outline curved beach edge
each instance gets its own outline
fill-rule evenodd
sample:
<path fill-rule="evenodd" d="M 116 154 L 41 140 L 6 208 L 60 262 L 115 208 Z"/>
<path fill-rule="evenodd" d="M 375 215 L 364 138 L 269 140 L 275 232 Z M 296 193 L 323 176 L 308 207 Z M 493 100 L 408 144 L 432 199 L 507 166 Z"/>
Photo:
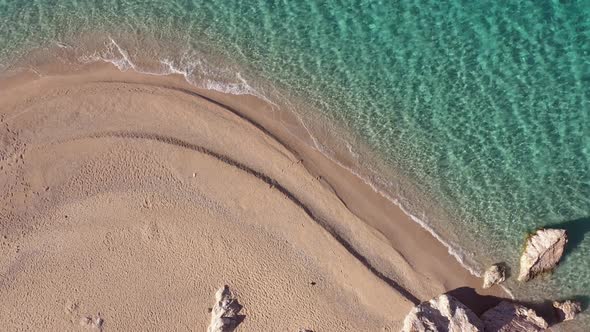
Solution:
<path fill-rule="evenodd" d="M 0 178 L 8 189 L 2 200 L 3 253 L 0 260 L 3 298 L 15 299 L 3 304 L 2 316 L 15 327 L 36 326 L 63 328 L 97 315 L 103 325 L 118 329 L 177 325 L 206 329 L 210 294 L 221 284 L 230 284 L 244 303 L 244 328 L 257 329 L 272 325 L 289 331 L 305 326 L 320 330 L 350 328 L 359 330 L 398 329 L 406 313 L 415 304 L 456 288 L 473 288 L 479 295 L 507 296 L 499 286 L 481 290 L 481 280 L 462 267 L 442 243 L 408 216 L 399 206 L 373 190 L 367 183 L 292 133 L 299 131 L 298 119 L 250 95 L 237 96 L 195 88 L 178 75 L 156 76 L 120 71 L 107 64 L 92 64 L 81 70 L 41 76 L 24 74 L 0 82 L 2 106 L 2 168 Z M 280 298 L 282 306 L 268 305 Z M 285 309 L 297 314 L 284 317 Z M 158 320 L 148 318 L 156 311 Z"/>

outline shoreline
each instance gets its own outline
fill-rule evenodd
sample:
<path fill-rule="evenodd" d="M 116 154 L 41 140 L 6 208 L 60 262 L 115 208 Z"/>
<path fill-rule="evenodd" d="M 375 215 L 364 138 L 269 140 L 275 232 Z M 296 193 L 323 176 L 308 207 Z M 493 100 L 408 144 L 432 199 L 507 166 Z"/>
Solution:
<path fill-rule="evenodd" d="M 165 96 L 172 95 L 212 109 L 222 117 L 236 118 L 254 131 L 264 141 L 292 161 L 293 167 L 303 167 L 298 172 L 317 180 L 317 191 L 325 193 L 314 198 L 298 185 L 298 178 L 285 176 L 272 165 L 239 153 L 235 156 L 216 151 L 215 146 L 195 145 L 176 136 L 165 137 L 160 134 L 124 133 L 116 130 L 101 134 L 94 134 L 93 138 L 106 137 L 110 140 L 127 137 L 137 140 L 154 140 L 196 150 L 243 171 L 275 189 L 301 209 L 338 243 L 352 259 L 346 259 L 352 267 L 359 263 L 362 267 L 354 267 L 361 273 L 371 273 L 382 285 L 372 284 L 370 294 L 377 294 L 375 290 L 389 287 L 406 300 L 398 303 L 401 319 L 413 304 L 432 298 L 440 293 L 464 287 L 471 287 L 481 295 L 506 296 L 498 285 L 486 290 L 481 289 L 482 280 L 474 276 L 449 254 L 447 248 L 428 231 L 422 227 L 393 202 L 374 190 L 368 183 L 295 136 L 291 130 L 303 130 L 297 127 L 297 119 L 291 114 L 274 109 L 255 97 L 246 95 L 236 96 L 193 87 L 178 75 L 154 76 L 130 72 L 121 72 L 109 64 L 93 64 L 78 72 L 60 74 L 31 80 L 21 77 L 0 84 L 3 91 L 20 92 L 19 97 L 7 97 L 10 93 L 0 94 L 0 98 L 17 102 L 29 93 L 29 98 L 43 98 L 34 93 L 49 93 L 66 94 L 70 87 L 96 86 L 107 89 L 112 85 L 131 89 L 152 89 Z M 34 84 L 33 93 L 26 89 L 25 84 Z M 12 121 L 14 115 L 3 116 L 3 121 Z M 365 289 L 357 291 L 357 296 L 364 298 Z M 223 135 L 210 133 L 223 141 Z M 342 216 L 347 223 L 341 223 L 337 216 Z M 341 204 L 325 203 L 333 200 Z M 221 143 L 217 148 L 228 148 Z M 285 125 L 290 126 L 290 130 L 285 130 Z M 324 202 L 317 197 L 326 197 Z M 128 95 L 133 96 L 132 90 Z"/>
<path fill-rule="evenodd" d="M 389 218 L 384 215 L 378 216 L 363 204 L 355 204 L 355 202 L 362 201 L 361 197 L 370 197 L 363 200 L 375 200 L 377 196 L 381 198 L 375 206 L 394 205 L 395 207 L 388 211 L 397 217 L 403 215 L 404 223 L 408 221 L 415 224 L 420 229 L 425 231 L 446 250 L 445 254 L 451 256 L 460 266 L 474 277 L 479 280 L 481 274 L 464 264 L 460 254 L 428 225 L 410 214 L 390 197 L 380 191 L 367 181 L 340 162 L 302 141 L 295 135 L 280 129 L 284 121 L 294 127 L 301 125 L 300 131 L 306 131 L 311 137 L 311 141 L 316 140 L 302 124 L 302 120 L 293 114 L 281 111 L 281 120 L 277 121 L 260 115 L 260 109 L 264 109 L 269 112 L 276 112 L 277 110 L 268 111 L 272 107 L 258 97 L 248 94 L 236 95 L 195 87 L 189 83 L 185 87 L 183 82 L 172 83 L 172 85 L 166 88 L 178 89 L 185 93 L 193 94 L 192 88 L 199 93 L 195 95 L 218 105 L 249 122 L 265 133 L 278 141 L 303 160 L 302 163 L 313 176 L 319 176 L 347 207 L 360 218 L 381 233 L 385 233 L 390 242 L 395 240 L 398 244 L 401 238 L 393 234 L 398 229 L 388 228 L 383 221 Z M 345 190 L 346 185 L 356 188 L 366 186 L 360 195 Z M 152 75 L 158 77 L 174 76 L 175 74 L 162 75 L 138 72 L 139 75 Z M 509 297 L 513 297 L 507 289 L 503 289 Z M 329 161 L 330 167 L 326 167 L 325 161 Z M 347 179 L 342 182 L 338 177 Z M 407 245 L 407 252 L 412 245 Z M 421 232 L 410 232 L 408 233 L 417 234 Z M 290 117 L 286 120 L 283 116 Z M 362 216 L 368 216 L 367 220 Z M 374 218 L 379 220 L 374 222 Z"/>
<path fill-rule="evenodd" d="M 249 100 L 243 105 L 235 105 L 228 110 L 242 117 L 247 113 L 246 120 L 258 124 L 260 119 L 258 111 L 249 109 L 249 104 L 266 109 L 270 109 L 271 117 L 276 117 L 276 113 L 279 113 L 278 124 L 272 124 L 279 127 L 277 131 L 287 130 L 286 135 L 281 135 L 284 141 L 303 141 L 302 148 L 307 145 L 341 168 L 351 173 L 362 181 L 376 193 L 396 206 L 414 222 L 427 231 L 446 248 L 449 254 L 454 257 L 461 266 L 474 276 L 480 278 L 485 268 L 471 258 L 467 257 L 463 249 L 449 239 L 445 239 L 444 235 L 432 225 L 413 214 L 395 197 L 368 178 L 373 175 L 382 176 L 381 172 L 371 169 L 369 174 L 362 175 L 358 168 L 362 165 L 356 165 L 356 170 L 353 165 L 358 161 L 352 161 L 343 148 L 329 152 L 324 149 L 325 145 L 321 144 L 314 135 L 318 134 L 317 129 L 313 134 L 308 127 L 310 119 L 303 119 L 302 115 L 292 110 L 286 111 L 282 110 L 280 106 L 274 103 L 261 93 L 244 81 L 246 88 L 228 92 L 227 88 L 219 89 L 219 85 L 203 87 L 197 86 L 189 79 L 186 72 L 176 69 L 172 63 L 165 61 L 159 61 L 167 68 L 162 72 L 143 71 L 130 59 L 125 50 L 118 45 L 116 41 L 109 37 L 110 43 L 121 57 L 104 58 L 100 56 L 85 64 L 107 63 L 114 66 L 122 72 L 131 71 L 138 74 L 162 77 L 178 75 L 183 78 L 184 83 L 188 83 L 188 89 L 195 89 L 201 97 L 226 107 L 232 104 L 234 98 L 245 98 Z M 383 162 L 382 157 L 376 155 L 371 147 L 355 138 L 356 147 L 361 149 L 363 156 L 367 157 L 373 161 Z M 325 118 L 321 121 L 327 121 L 341 132 L 350 130 L 341 123 L 335 123 L 330 119 Z M 514 299 L 513 295 L 507 287 L 501 286 L 508 295 Z M 436 212 L 445 214 L 445 210 L 438 207 Z M 321 138 L 332 141 L 333 137 L 329 135 Z M 378 165 L 379 170 L 384 171 L 383 167 L 388 168 L 388 166 Z M 410 181 L 405 180 L 404 186 L 412 185 Z M 346 141 L 355 135 L 349 132 Z M 259 128 L 267 133 L 269 133 L 265 128 Z M 356 153 L 348 148 L 350 154 Z M 301 107 L 308 107 L 304 102 Z M 289 147 L 289 143 L 281 142 Z M 331 148 L 337 144 L 330 144 Z M 285 115 L 287 119 L 280 118 Z M 400 177 L 396 172 L 394 176 Z M 412 187 L 412 192 L 417 190 Z M 442 218 L 449 219 L 446 215 Z M 430 196 L 428 200 L 434 200 Z"/>
<path fill-rule="evenodd" d="M 221 91 L 216 88 L 205 88 L 195 86 L 184 73 L 178 70 L 168 63 L 162 63 L 169 66 L 163 73 L 140 70 L 127 55 L 125 51 L 110 37 L 111 46 L 115 48 L 121 57 L 103 58 L 99 56 L 91 60 L 87 59 L 73 70 L 69 71 L 64 67 L 45 63 L 40 68 L 50 71 L 50 76 L 76 73 L 99 68 L 112 66 L 122 73 L 131 73 L 139 75 L 167 78 L 175 77 L 170 84 L 170 89 L 179 89 L 190 94 L 194 94 L 218 105 L 254 124 L 261 130 L 279 140 L 295 152 L 291 147 L 292 142 L 303 143 L 296 145 L 300 148 L 318 153 L 335 165 L 335 167 L 350 173 L 370 187 L 373 192 L 397 207 L 406 216 L 425 230 L 441 244 L 456 261 L 474 277 L 481 278 L 484 267 L 470 258 L 468 263 L 461 248 L 457 248 L 455 244 L 448 241 L 429 224 L 407 210 L 398 200 L 387 193 L 353 169 L 354 161 L 346 161 L 345 151 L 332 151 L 333 156 L 326 152 L 311 132 L 300 115 L 292 111 L 285 111 L 248 85 L 248 89 L 237 94 Z M 259 124 L 261 119 L 270 120 L 259 114 L 259 110 L 252 110 L 251 107 L 259 107 L 272 118 L 268 123 L 272 125 L 275 131 L 282 133 L 281 137 L 274 135 Z M 25 70 L 9 76 L 9 80 L 18 80 L 27 75 Z M 371 148 L 360 142 L 355 142 L 362 145 L 363 153 L 371 152 Z M 514 296 L 507 287 L 501 286 L 506 294 L 514 299 Z M 241 104 L 235 99 L 245 99 L 247 103 Z M 36 75 L 43 75 L 31 68 L 30 70 Z M 337 128 L 342 129 L 342 124 L 333 124 Z M 372 155 L 371 159 L 380 158 Z M 251 89 L 255 94 L 248 93 Z M 374 170 L 370 172 L 377 174 Z"/>
<path fill-rule="evenodd" d="M 427 197 L 411 181 L 401 176 L 397 171 L 393 172 L 390 166 L 383 164 L 383 159 L 369 146 L 348 130 L 343 123 L 339 123 L 322 115 L 320 122 L 328 122 L 340 133 L 344 132 L 345 136 L 334 138 L 329 135 L 320 138 L 329 141 L 327 149 L 334 148 L 343 137 L 345 142 L 351 139 L 364 157 L 368 158 L 376 169 L 367 169 L 349 156 L 355 153 L 349 145 L 346 152 L 344 147 L 339 146 L 333 151 L 325 151 L 326 145 L 320 144 L 315 136 L 324 128 L 314 128 L 310 130 L 307 126 L 315 119 L 307 118 L 295 111 L 283 111 L 280 106 L 274 103 L 246 81 L 242 79 L 239 72 L 234 79 L 239 78 L 241 82 L 232 82 L 227 86 L 216 81 L 193 82 L 191 77 L 193 68 L 186 72 L 174 66 L 174 61 L 160 59 L 156 61 L 148 58 L 135 59 L 109 35 L 105 44 L 100 47 L 94 47 L 93 53 L 77 47 L 55 41 L 51 42 L 43 48 L 35 49 L 27 56 L 36 59 L 31 68 L 25 69 L 26 60 L 12 69 L 20 69 L 14 77 L 26 76 L 23 72 L 31 71 L 36 75 L 42 75 L 33 68 L 40 68 L 49 71 L 50 75 L 61 75 L 66 73 L 83 71 L 104 65 L 116 67 L 120 72 L 131 72 L 141 75 L 160 77 L 176 77 L 174 84 L 180 83 L 185 89 L 197 91 L 199 95 L 228 105 L 232 104 L 234 98 L 246 98 L 245 108 L 241 105 L 232 107 L 231 111 L 242 116 L 247 112 L 254 122 L 259 122 L 257 111 L 248 109 L 250 104 L 265 108 L 270 117 L 287 117 L 276 120 L 275 127 L 282 127 L 274 130 L 289 132 L 282 138 L 289 140 L 304 140 L 303 145 L 307 144 L 331 161 L 360 179 L 381 197 L 395 205 L 407 216 L 442 244 L 451 256 L 465 269 L 475 277 L 481 277 L 486 267 L 474 259 L 474 254 L 464 250 L 454 229 L 430 224 L 425 215 L 420 217 L 406 206 L 386 188 L 387 184 L 369 179 L 375 176 L 379 177 L 386 173 L 386 177 L 392 177 L 397 180 L 403 179 L 401 187 L 408 189 L 411 196 L 409 202 L 424 198 L 428 201 L 436 201 L 436 197 Z M 436 203 L 428 206 L 428 216 L 442 217 L 443 220 L 451 220 L 446 210 Z M 309 107 L 305 101 L 297 100 L 295 104 L 305 109 Z M 513 294 L 506 286 L 502 286 L 505 293 L 514 298 Z M 64 58 L 67 65 L 55 63 Z M 233 62 L 229 68 L 236 69 L 237 65 Z M 45 55 L 45 49 L 49 49 L 50 56 Z M 68 65 L 74 65 L 74 70 L 70 69 Z"/>

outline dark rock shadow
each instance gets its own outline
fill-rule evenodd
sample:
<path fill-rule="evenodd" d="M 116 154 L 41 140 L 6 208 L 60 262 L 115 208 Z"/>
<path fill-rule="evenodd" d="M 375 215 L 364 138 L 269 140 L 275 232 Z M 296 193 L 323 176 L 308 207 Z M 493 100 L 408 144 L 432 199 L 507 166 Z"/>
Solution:
<path fill-rule="evenodd" d="M 553 301 L 548 300 L 541 302 L 534 302 L 518 301 L 508 298 L 486 295 L 479 295 L 476 290 L 470 287 L 461 287 L 445 293 L 451 295 L 471 309 L 476 315 L 480 316 L 486 311 L 494 307 L 503 301 L 519 304 L 532 309 L 540 316 L 544 318 L 550 326 L 560 322 L 551 302 Z M 576 296 L 572 298 L 567 298 L 570 300 L 575 300 L 581 302 L 584 311 L 590 303 L 590 297 L 586 296 Z"/>
<path fill-rule="evenodd" d="M 235 316 L 234 319 L 235 325 L 231 327 L 231 328 L 226 331 L 231 332 L 232 332 L 245 320 L 246 316 L 242 314 Z"/>
<path fill-rule="evenodd" d="M 505 262 L 501 262 L 496 264 L 498 265 L 503 269 L 505 274 L 505 278 L 508 279 L 512 276 L 512 270 L 510 266 L 506 263 Z"/>
<path fill-rule="evenodd" d="M 245 320 L 246 316 L 238 313 L 243 309 L 243 306 L 239 303 L 237 299 L 232 299 L 229 304 L 229 308 L 231 309 L 231 314 L 228 316 L 224 316 L 232 321 L 230 325 L 225 327 L 224 332 L 232 332 Z"/>
<path fill-rule="evenodd" d="M 232 312 L 230 316 L 223 316 L 231 320 L 231 324 L 227 325 L 223 330 L 223 332 L 234 332 L 235 328 L 236 330 L 241 323 L 246 319 L 246 315 L 240 315 L 239 312 L 245 307 L 239 303 L 237 299 L 234 299 L 230 301 L 229 308 L 230 306 Z"/>
<path fill-rule="evenodd" d="M 445 293 L 454 297 L 471 309 L 475 314 L 479 316 L 489 309 L 499 304 L 499 303 L 505 299 L 499 297 L 486 295 L 482 295 L 478 294 L 474 288 L 468 287 L 462 287 L 455 289 Z"/>
<path fill-rule="evenodd" d="M 585 238 L 586 234 L 590 232 L 590 217 L 582 218 L 563 222 L 559 223 L 546 225 L 545 228 L 554 228 L 565 229 L 567 233 L 568 238 L 568 242 L 565 249 L 564 255 L 564 259 L 567 259 L 567 256 L 577 248 Z"/>

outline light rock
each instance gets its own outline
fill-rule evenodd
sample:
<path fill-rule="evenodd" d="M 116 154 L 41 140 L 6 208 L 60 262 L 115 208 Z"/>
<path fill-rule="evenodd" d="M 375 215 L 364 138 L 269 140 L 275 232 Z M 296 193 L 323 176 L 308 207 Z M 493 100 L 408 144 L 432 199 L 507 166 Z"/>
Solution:
<path fill-rule="evenodd" d="M 240 322 L 238 314 L 242 308 L 242 307 L 233 296 L 228 286 L 224 286 L 217 291 L 215 295 L 216 302 L 211 311 L 211 322 L 208 328 L 207 332 L 230 332 L 234 330 Z"/>
<path fill-rule="evenodd" d="M 481 318 L 485 327 L 485 332 L 538 332 L 545 331 L 549 324 L 533 310 L 520 305 L 504 301 L 495 307 L 490 309 L 483 314 Z"/>
<path fill-rule="evenodd" d="M 404 320 L 403 332 L 433 332 L 437 331 L 462 332 L 474 332 L 483 331 L 483 325 L 480 319 L 470 309 L 453 297 L 449 295 L 443 294 L 438 297 L 422 303 L 413 308 Z"/>
<path fill-rule="evenodd" d="M 561 229 L 540 229 L 535 234 L 528 238 L 525 249 L 520 259 L 520 272 L 518 278 L 519 281 L 527 281 L 544 272 L 552 270 L 558 263 L 564 251 L 565 246 L 567 243 L 567 238 L 566 231 Z"/>
<path fill-rule="evenodd" d="M 483 288 L 489 288 L 495 284 L 502 283 L 506 278 L 506 270 L 505 265 L 500 263 L 501 264 L 494 264 L 487 269 L 484 275 L 484 279 Z"/>
<path fill-rule="evenodd" d="M 558 314 L 559 321 L 564 321 L 573 320 L 577 314 L 582 311 L 580 302 L 567 300 L 563 302 L 554 301 L 553 306 L 556 310 Z"/>

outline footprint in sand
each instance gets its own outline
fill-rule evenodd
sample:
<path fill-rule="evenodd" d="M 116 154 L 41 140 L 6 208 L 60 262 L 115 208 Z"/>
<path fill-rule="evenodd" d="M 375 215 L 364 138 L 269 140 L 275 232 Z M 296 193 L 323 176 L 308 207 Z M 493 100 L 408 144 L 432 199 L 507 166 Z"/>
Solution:
<path fill-rule="evenodd" d="M 100 313 L 98 314 L 93 316 L 89 316 L 83 317 L 80 319 L 80 325 L 87 328 L 96 330 L 101 331 L 102 331 L 104 323 L 104 320 L 100 317 Z"/>
<path fill-rule="evenodd" d="M 68 301 L 66 304 L 64 309 L 65 313 L 71 316 L 77 315 L 79 307 L 79 306 L 78 302 L 74 302 Z"/>
<path fill-rule="evenodd" d="M 154 220 L 146 222 L 142 227 L 142 231 L 141 229 L 143 239 L 147 241 L 159 241 L 160 239 L 160 230 L 158 225 Z"/>
<path fill-rule="evenodd" d="M 89 329 L 101 331 L 103 330 L 104 320 L 99 313 L 96 315 L 80 315 L 79 312 L 80 306 L 79 302 L 75 301 L 67 301 L 64 308 L 65 313 L 71 317 L 70 322 L 74 323 L 79 316 L 79 325 Z"/>
<path fill-rule="evenodd" d="M 153 206 L 151 199 L 148 197 L 149 198 L 145 198 L 143 204 L 142 202 L 142 207 L 144 208 L 151 209 Z"/>

